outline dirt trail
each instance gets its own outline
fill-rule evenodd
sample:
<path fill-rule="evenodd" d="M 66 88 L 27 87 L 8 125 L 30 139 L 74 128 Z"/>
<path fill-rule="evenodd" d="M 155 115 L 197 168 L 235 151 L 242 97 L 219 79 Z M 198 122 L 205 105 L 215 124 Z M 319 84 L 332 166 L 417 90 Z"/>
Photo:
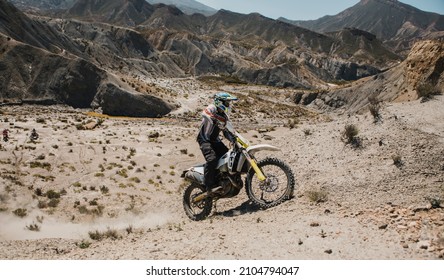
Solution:
<path fill-rule="evenodd" d="M 31 111 L 30 107 L 20 107 L 21 112 L 5 109 L 3 123 L 11 128 L 11 141 L 3 144 L 0 153 L 1 186 L 0 239 L 0 259 L 281 259 L 388 259 L 440 259 L 444 253 L 444 209 L 431 207 L 434 199 L 444 199 L 444 98 L 440 95 L 434 101 L 385 104 L 382 110 L 383 122 L 376 124 L 370 114 L 351 116 L 329 116 L 327 122 L 302 122 L 292 129 L 280 126 L 266 132 L 249 130 L 243 134 L 253 143 L 269 143 L 282 148 L 282 152 L 273 154 L 291 164 L 297 179 L 297 190 L 293 199 L 275 208 L 262 211 L 249 204 L 244 190 L 236 198 L 217 201 L 216 209 L 206 221 L 191 222 L 182 211 L 182 193 L 184 186 L 179 174 L 182 170 L 203 160 L 195 140 L 196 124 L 192 122 L 107 119 L 93 130 L 77 130 L 76 125 L 92 117 L 64 108 Z M 341 134 L 346 124 L 356 124 L 363 148 L 353 148 L 342 141 Z M 90 239 L 89 232 L 109 232 L 110 236 L 99 241 Z M 48 206 L 52 199 L 47 196 L 51 189 L 61 194 L 55 207 Z M 35 143 L 26 140 L 32 128 L 36 128 L 41 137 Z M 309 192 L 323 196 L 323 201 L 313 203 Z M 12 213 L 18 208 L 28 211 L 23 219 Z M 394 163 L 394 156 L 399 156 L 403 163 L 397 167 Z M 29 230 L 35 224 L 40 231 Z"/>

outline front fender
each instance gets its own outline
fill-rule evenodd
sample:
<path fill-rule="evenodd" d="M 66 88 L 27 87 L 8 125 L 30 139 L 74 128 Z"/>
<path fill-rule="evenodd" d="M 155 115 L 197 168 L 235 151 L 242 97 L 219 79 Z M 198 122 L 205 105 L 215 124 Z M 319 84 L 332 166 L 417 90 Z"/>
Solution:
<path fill-rule="evenodd" d="M 280 151 L 281 149 L 271 145 L 265 144 L 260 144 L 258 145 L 254 145 L 247 148 L 246 150 L 250 155 L 254 155 L 257 152 L 265 150 L 270 151 Z"/>

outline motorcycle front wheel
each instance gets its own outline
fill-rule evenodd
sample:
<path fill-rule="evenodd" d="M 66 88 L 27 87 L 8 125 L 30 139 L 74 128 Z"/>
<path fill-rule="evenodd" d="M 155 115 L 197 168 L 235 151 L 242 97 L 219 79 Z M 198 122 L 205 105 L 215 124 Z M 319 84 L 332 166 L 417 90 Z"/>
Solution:
<path fill-rule="evenodd" d="M 192 183 L 185 190 L 183 197 L 183 204 L 186 215 L 193 221 L 199 221 L 205 219 L 211 213 L 213 201 L 211 197 L 205 198 L 198 202 L 193 202 L 193 199 L 206 191 L 204 186 Z"/>
<path fill-rule="evenodd" d="M 295 186 L 295 181 L 293 173 L 290 167 L 284 162 L 276 158 L 265 158 L 257 163 L 258 166 L 262 171 L 266 178 L 266 181 L 260 181 L 256 175 L 255 171 L 251 168 L 248 173 L 246 179 L 246 191 L 249 198 L 254 204 L 264 209 L 276 206 L 289 199 L 292 198 Z"/>

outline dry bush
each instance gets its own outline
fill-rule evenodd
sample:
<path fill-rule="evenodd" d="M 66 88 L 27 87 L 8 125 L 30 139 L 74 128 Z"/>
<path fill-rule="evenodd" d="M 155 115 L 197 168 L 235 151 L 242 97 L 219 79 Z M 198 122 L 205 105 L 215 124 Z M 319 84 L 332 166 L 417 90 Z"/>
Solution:
<path fill-rule="evenodd" d="M 369 106 L 369 110 L 372 115 L 376 124 L 382 121 L 382 117 L 380 112 L 381 106 L 381 101 L 380 101 L 375 97 L 369 97 L 368 99 L 370 104 Z"/>
<path fill-rule="evenodd" d="M 14 214 L 19 217 L 23 218 L 23 217 L 27 216 L 27 209 L 21 208 L 17 208 L 17 209 L 13 211 L 13 215 Z"/>
<path fill-rule="evenodd" d="M 40 231 L 40 226 L 37 224 L 33 222 L 31 225 L 27 225 L 26 228 L 31 231 Z"/>
<path fill-rule="evenodd" d="M 359 131 L 358 127 L 356 125 L 352 124 L 347 124 L 349 125 L 346 125 L 344 130 L 342 133 L 342 138 L 345 143 L 348 144 L 352 145 L 355 148 L 361 148 L 362 146 L 362 140 L 359 136 L 358 138 Z"/>
<path fill-rule="evenodd" d="M 402 156 L 398 155 L 393 155 L 392 158 L 393 162 L 396 167 L 401 168 L 403 165 L 404 167 L 404 162 Z"/>
<path fill-rule="evenodd" d="M 328 194 L 326 191 L 320 190 L 310 190 L 306 192 L 306 194 L 310 201 L 317 203 L 326 202 L 328 198 Z"/>
<path fill-rule="evenodd" d="M 416 90 L 419 98 L 421 98 L 421 102 L 426 102 L 431 100 L 437 95 L 442 95 L 442 91 L 436 86 L 431 85 L 433 84 L 423 82 L 425 83 L 419 84 Z"/>
<path fill-rule="evenodd" d="M 117 230 L 112 229 L 108 228 L 105 232 L 100 232 L 97 230 L 88 232 L 89 236 L 92 240 L 100 241 L 106 238 L 112 239 L 115 240 L 123 238 L 118 234 Z"/>

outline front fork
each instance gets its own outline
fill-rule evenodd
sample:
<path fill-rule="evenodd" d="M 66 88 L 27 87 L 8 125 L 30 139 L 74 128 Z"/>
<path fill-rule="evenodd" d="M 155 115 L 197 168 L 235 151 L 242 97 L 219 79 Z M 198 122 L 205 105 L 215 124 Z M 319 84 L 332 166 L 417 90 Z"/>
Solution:
<path fill-rule="evenodd" d="M 255 172 L 258 178 L 261 182 L 263 182 L 267 179 L 266 178 L 265 176 L 261 170 L 258 166 L 255 159 L 250 156 L 247 151 L 243 150 L 243 153 L 249 163 Z"/>

